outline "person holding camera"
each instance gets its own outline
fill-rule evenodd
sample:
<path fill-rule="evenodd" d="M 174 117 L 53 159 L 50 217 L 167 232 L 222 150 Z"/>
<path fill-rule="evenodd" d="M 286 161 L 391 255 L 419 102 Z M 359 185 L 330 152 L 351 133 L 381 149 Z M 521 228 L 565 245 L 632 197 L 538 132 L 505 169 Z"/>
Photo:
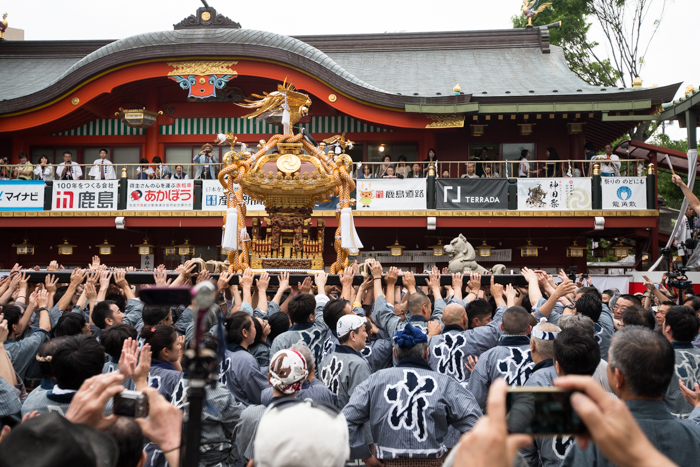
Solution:
<path fill-rule="evenodd" d="M 193 162 L 202 165 L 198 166 L 195 177 L 195 179 L 216 179 L 216 160 L 212 154 L 213 150 L 213 146 L 207 143 L 202 146 L 202 150 L 193 158 Z"/>

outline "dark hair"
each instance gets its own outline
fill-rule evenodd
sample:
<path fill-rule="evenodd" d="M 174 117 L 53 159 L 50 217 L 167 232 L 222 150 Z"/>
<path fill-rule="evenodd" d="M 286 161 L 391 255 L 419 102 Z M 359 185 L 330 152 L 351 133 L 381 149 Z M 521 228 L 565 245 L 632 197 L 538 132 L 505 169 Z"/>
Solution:
<path fill-rule="evenodd" d="M 100 337 L 100 344 L 105 348 L 105 353 L 111 356 L 115 360 L 119 360 L 124 343 L 129 337 L 135 340 L 138 338 L 138 334 L 136 330 L 133 326 L 126 324 L 120 324 L 111 327 L 103 332 Z"/>
<path fill-rule="evenodd" d="M 562 330 L 554 341 L 553 349 L 554 355 L 554 359 L 559 365 L 562 371 L 567 375 L 572 374 L 592 376 L 600 363 L 601 357 L 600 347 L 593 336 L 583 328 L 579 327 L 572 327 Z"/>
<path fill-rule="evenodd" d="M 689 301 L 691 302 L 689 306 L 696 312 L 700 311 L 700 297 L 693 297 L 689 299 L 687 297 L 684 303 L 685 303 Z"/>
<path fill-rule="evenodd" d="M 594 295 L 589 293 L 584 293 L 575 303 L 575 308 L 577 313 L 580 313 L 591 318 L 594 322 L 598 322 L 599 319 L 602 312 L 602 301 Z"/>
<path fill-rule="evenodd" d="M 96 304 L 93 309 L 91 314 L 93 323 L 100 329 L 105 329 L 107 326 L 106 319 L 113 319 L 113 312 L 110 306 L 116 303 L 110 300 L 106 300 Z"/>
<path fill-rule="evenodd" d="M 144 326 L 149 325 L 154 326 L 161 323 L 161 321 L 165 320 L 171 313 L 170 306 L 166 305 L 154 304 L 145 304 L 143 308 L 142 315 Z"/>
<path fill-rule="evenodd" d="M 226 320 L 226 339 L 228 343 L 240 344 L 244 339 L 242 331 L 250 328 L 250 320 L 253 318 L 244 311 L 237 311 L 229 316 Z"/>
<path fill-rule="evenodd" d="M 153 358 L 161 360 L 160 353 L 165 349 L 169 349 L 174 344 L 178 337 L 177 332 L 174 327 L 167 325 L 157 325 L 155 326 L 144 326 L 141 331 L 140 335 L 151 348 Z"/>
<path fill-rule="evenodd" d="M 426 154 L 426 160 L 429 160 L 430 158 L 430 152 L 432 151 L 435 157 L 437 157 L 436 154 L 436 150 L 435 152 L 434 148 L 429 148 Z"/>
<path fill-rule="evenodd" d="M 202 344 L 203 342 L 205 348 L 212 350 L 217 353 L 219 348 L 219 343 L 217 338 L 216 337 L 209 334 L 205 334 L 202 338 Z"/>
<path fill-rule="evenodd" d="M 140 462 L 142 455 L 144 443 L 144 439 L 142 431 L 139 425 L 135 422 L 133 418 L 120 416 L 117 421 L 103 430 L 104 433 L 111 436 L 115 440 L 118 447 L 118 460 L 115 467 L 136 467 Z"/>
<path fill-rule="evenodd" d="M 522 149 L 524 150 L 521 150 L 521 158 L 527 158 L 527 156 L 530 151 L 526 149 Z"/>
<path fill-rule="evenodd" d="M 475 318 L 479 318 L 481 319 L 487 316 L 493 316 L 493 309 L 489 302 L 483 299 L 476 299 L 468 304 L 466 311 L 468 319 L 468 327 L 472 329 L 472 320 Z"/>
<path fill-rule="evenodd" d="M 103 148 L 101 148 L 98 152 L 98 154 L 102 152 L 103 151 L 108 154 L 109 154 L 109 151 L 107 149 Z"/>
<path fill-rule="evenodd" d="M 56 293 L 54 295 L 54 304 L 56 304 L 57 305 L 65 294 L 68 288 L 68 286 L 61 286 L 56 289 Z"/>
<path fill-rule="evenodd" d="M 615 295 L 615 294 L 616 293 L 609 289 L 607 289 L 603 291 L 601 295 L 605 294 L 610 296 L 611 297 Z"/>
<path fill-rule="evenodd" d="M 659 334 L 643 327 L 637 326 L 625 326 L 613 336 L 609 352 L 609 365 L 611 370 L 619 369 L 623 375 L 631 392 L 634 396 L 648 398 L 660 398 L 664 396 L 674 374 L 675 356 L 673 348 L 667 339 Z"/>
<path fill-rule="evenodd" d="M 530 315 L 522 306 L 513 306 L 506 310 L 503 315 L 503 328 L 506 334 L 516 335 L 519 334 L 525 334 L 530 326 Z"/>
<path fill-rule="evenodd" d="M 255 339 L 254 340 L 253 345 L 262 343 L 263 341 L 263 327 L 259 320 L 255 317 L 253 317 L 253 323 L 255 327 L 256 331 Z"/>
<path fill-rule="evenodd" d="M 630 301 L 636 306 L 642 306 L 642 302 L 641 301 L 637 296 L 630 294 L 624 294 L 617 298 L 619 302 L 619 299 L 624 299 Z"/>
<path fill-rule="evenodd" d="M 638 306 L 632 306 L 626 308 L 621 314 L 621 319 L 625 326 L 634 325 L 647 327 L 652 330 L 654 330 L 656 326 L 656 321 L 654 316 L 650 311 Z"/>
<path fill-rule="evenodd" d="M 84 316 L 80 313 L 68 313 L 68 314 L 61 316 L 58 321 L 53 330 L 55 337 L 81 335 L 86 323 Z"/>
<path fill-rule="evenodd" d="M 268 339 L 269 344 L 279 335 L 287 331 L 290 326 L 289 321 L 289 317 L 283 313 L 279 312 L 272 315 L 268 318 L 268 323 L 271 329 Z"/>
<path fill-rule="evenodd" d="M 325 305 L 323 313 L 323 317 L 324 321 L 331 330 L 335 331 L 337 327 L 337 323 L 340 318 L 345 315 L 345 309 L 349 302 L 348 300 L 342 298 L 338 298 L 330 301 Z"/>
<path fill-rule="evenodd" d="M 594 146 L 592 142 L 586 142 L 584 145 L 585 150 L 594 151 Z"/>
<path fill-rule="evenodd" d="M 72 152 L 68 151 L 64 151 L 63 155 L 66 155 L 67 154 L 71 156 L 72 158 Z"/>
<path fill-rule="evenodd" d="M 289 300 L 288 308 L 288 312 L 291 319 L 292 323 L 297 324 L 307 323 L 309 318 L 315 311 L 316 302 L 314 297 L 312 294 L 304 293 L 300 293 Z"/>
<path fill-rule="evenodd" d="M 85 380 L 102 373 L 105 361 L 103 349 L 94 337 L 86 335 L 67 337 L 57 348 L 51 360 L 51 367 L 59 388 L 66 390 L 78 390 Z"/>
<path fill-rule="evenodd" d="M 158 156 L 154 156 L 152 160 L 152 162 L 158 164 L 158 163 L 162 163 L 162 161 L 160 157 Z"/>
<path fill-rule="evenodd" d="M 362 170 L 364 175 L 365 169 L 366 168 L 368 173 L 371 173 L 371 167 L 369 165 L 365 164 L 364 166 L 363 164 Z"/>
<path fill-rule="evenodd" d="M 122 313 L 125 312 L 126 300 L 125 296 L 123 294 L 119 293 L 113 293 L 106 296 L 105 299 L 114 302 Z"/>
<path fill-rule="evenodd" d="M 407 158 L 403 155 L 400 155 L 397 160 L 400 161 L 402 161 L 407 162 Z"/>
<path fill-rule="evenodd" d="M 599 290 L 595 287 L 589 286 L 591 287 L 582 287 L 580 288 L 575 292 L 583 294 L 588 294 L 592 295 L 596 297 L 600 300 L 602 301 L 602 296 Z"/>
<path fill-rule="evenodd" d="M 665 318 L 664 327 L 670 326 L 674 341 L 687 342 L 692 342 L 697 335 L 700 328 L 700 320 L 695 311 L 688 307 L 680 305 L 676 305 L 671 307 L 666 313 Z"/>
<path fill-rule="evenodd" d="M 141 158 L 139 161 L 140 164 L 148 164 L 149 162 L 147 158 Z"/>
<path fill-rule="evenodd" d="M 20 159 L 25 158 L 25 160 L 28 156 L 27 157 L 27 153 L 23 152 L 20 152 L 18 155 L 18 156 Z"/>
<path fill-rule="evenodd" d="M 10 333 L 12 332 L 12 326 L 18 324 L 22 316 L 22 312 L 21 308 L 15 305 L 7 305 L 2 307 L 2 312 L 4 315 L 4 319 L 7 320 L 8 326 Z"/>
<path fill-rule="evenodd" d="M 554 147 L 549 147 L 546 149 L 550 154 L 548 160 L 558 160 L 560 159 L 557 151 Z"/>
<path fill-rule="evenodd" d="M 53 378 L 54 374 L 52 369 L 51 362 L 56 351 L 60 344 L 65 341 L 66 337 L 61 337 L 59 338 L 55 338 L 45 342 L 40 347 L 36 356 L 39 369 L 44 378 Z M 41 361 L 38 359 L 45 360 L 49 361 Z"/>

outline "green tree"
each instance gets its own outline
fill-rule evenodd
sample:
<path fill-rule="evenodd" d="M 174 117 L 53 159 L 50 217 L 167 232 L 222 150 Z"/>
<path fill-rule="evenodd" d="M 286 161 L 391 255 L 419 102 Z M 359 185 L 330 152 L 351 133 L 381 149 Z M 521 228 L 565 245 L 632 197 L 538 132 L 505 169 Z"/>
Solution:
<path fill-rule="evenodd" d="M 669 206 L 675 208 L 679 208 L 684 198 L 680 189 L 672 181 L 672 174 L 670 170 L 659 168 L 657 172 L 657 176 L 658 194 L 661 195 Z M 662 133 L 654 135 L 652 142 L 654 145 L 687 153 L 688 149 L 687 140 L 672 140 L 667 134 Z M 700 198 L 700 180 L 696 178 L 696 182 L 693 188 L 693 193 Z M 687 174 L 678 173 L 682 178 L 687 184 Z"/>

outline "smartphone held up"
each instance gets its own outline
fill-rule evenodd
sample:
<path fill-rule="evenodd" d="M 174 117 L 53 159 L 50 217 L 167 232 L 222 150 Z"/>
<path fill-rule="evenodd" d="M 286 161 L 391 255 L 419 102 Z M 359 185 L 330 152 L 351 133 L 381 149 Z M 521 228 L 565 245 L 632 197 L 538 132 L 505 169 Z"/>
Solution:
<path fill-rule="evenodd" d="M 566 435 L 580 436 L 588 434 L 585 425 L 573 408 L 570 399 L 574 392 L 554 387 L 509 387 L 506 402 L 508 413 L 508 430 L 512 433 L 520 433 L 544 437 Z"/>

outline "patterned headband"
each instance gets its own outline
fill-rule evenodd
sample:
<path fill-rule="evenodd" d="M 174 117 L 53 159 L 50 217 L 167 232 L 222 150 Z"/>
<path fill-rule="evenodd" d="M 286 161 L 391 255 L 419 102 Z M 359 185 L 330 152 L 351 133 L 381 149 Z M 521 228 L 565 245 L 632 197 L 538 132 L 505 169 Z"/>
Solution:
<path fill-rule="evenodd" d="M 541 340 L 547 340 L 551 341 L 555 340 L 559 333 L 560 332 L 553 332 L 543 331 L 533 327 L 531 335 L 533 339 L 534 338 Z"/>

